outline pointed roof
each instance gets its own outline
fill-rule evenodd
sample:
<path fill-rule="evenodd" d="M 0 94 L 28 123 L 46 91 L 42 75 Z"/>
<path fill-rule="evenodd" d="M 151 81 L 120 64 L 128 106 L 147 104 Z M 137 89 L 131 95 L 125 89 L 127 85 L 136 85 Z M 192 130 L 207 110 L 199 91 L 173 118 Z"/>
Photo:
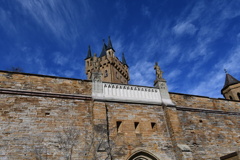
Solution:
<path fill-rule="evenodd" d="M 90 45 L 89 45 L 88 49 L 88 53 L 86 58 L 85 59 L 91 58 L 92 56 Z"/>
<path fill-rule="evenodd" d="M 106 55 L 106 52 L 107 46 L 104 41 L 103 39 L 103 45 L 101 53 L 99 57 L 102 57 Z"/>
<path fill-rule="evenodd" d="M 124 53 L 122 53 L 122 62 L 123 64 L 128 66 L 126 62 L 125 55 L 124 57 Z"/>
<path fill-rule="evenodd" d="M 235 78 L 229 74 L 227 72 L 226 74 L 225 83 L 223 89 L 231 85 L 235 84 L 240 83 L 240 81 L 239 81 Z"/>
<path fill-rule="evenodd" d="M 111 41 L 110 36 L 108 36 L 108 42 L 107 49 L 112 49 L 115 53 L 115 51 L 112 46 L 112 42 Z"/>

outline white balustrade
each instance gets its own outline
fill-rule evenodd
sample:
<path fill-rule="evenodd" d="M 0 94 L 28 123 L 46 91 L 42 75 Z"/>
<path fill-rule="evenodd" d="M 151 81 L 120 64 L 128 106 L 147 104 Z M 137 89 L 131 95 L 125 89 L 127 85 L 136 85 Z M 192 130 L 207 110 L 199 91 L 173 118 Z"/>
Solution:
<path fill-rule="evenodd" d="M 158 104 L 162 104 L 161 96 L 160 94 L 160 90 L 157 88 L 151 87 L 147 87 L 130 85 L 118 84 L 105 83 L 101 83 L 98 85 L 102 85 L 102 89 L 99 89 L 99 87 L 96 93 L 93 89 L 93 98 L 96 99 L 112 101 L 135 102 L 139 103 Z M 102 93 L 99 93 L 99 91 L 102 91 Z"/>

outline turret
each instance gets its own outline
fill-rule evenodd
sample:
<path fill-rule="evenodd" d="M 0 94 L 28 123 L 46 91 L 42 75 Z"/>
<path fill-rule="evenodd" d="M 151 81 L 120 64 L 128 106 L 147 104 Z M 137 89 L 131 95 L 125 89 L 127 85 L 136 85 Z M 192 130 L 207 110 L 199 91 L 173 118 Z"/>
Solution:
<path fill-rule="evenodd" d="M 108 45 L 105 44 L 104 39 L 103 42 L 102 50 L 99 57 L 97 57 L 94 53 L 94 56 L 92 56 L 91 50 L 89 46 L 87 57 L 85 60 L 86 64 L 86 71 L 87 79 L 91 80 L 92 74 L 96 72 L 96 67 L 93 65 L 97 64 L 97 72 L 101 73 L 102 75 L 102 81 L 104 82 L 117 83 L 124 84 L 128 84 L 129 79 L 130 80 L 129 76 L 128 67 L 124 54 L 122 56 L 122 61 L 119 60 L 115 55 L 115 51 L 112 44 L 110 37 L 108 37 Z"/>
<path fill-rule="evenodd" d="M 240 98 L 240 81 L 235 78 L 231 75 L 226 72 L 226 71 L 225 69 L 226 74 L 225 83 L 221 91 L 221 93 L 226 99 L 233 100 L 238 100 L 239 102 Z"/>
<path fill-rule="evenodd" d="M 108 39 L 107 52 L 108 56 L 114 57 L 115 55 L 114 56 L 115 51 L 112 45 L 112 43 L 109 35 Z"/>

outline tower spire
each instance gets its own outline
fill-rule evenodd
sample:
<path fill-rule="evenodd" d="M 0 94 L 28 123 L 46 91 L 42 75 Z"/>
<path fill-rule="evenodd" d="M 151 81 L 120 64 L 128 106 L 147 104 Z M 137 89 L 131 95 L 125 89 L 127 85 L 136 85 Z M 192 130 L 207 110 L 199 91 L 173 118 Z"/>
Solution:
<path fill-rule="evenodd" d="M 107 49 L 112 49 L 115 53 L 115 50 L 113 48 L 112 43 L 109 35 L 108 37 L 108 42 Z"/>
<path fill-rule="evenodd" d="M 240 81 L 239 81 L 231 75 L 230 74 L 226 72 L 226 68 L 225 70 L 226 75 L 225 82 L 223 89 L 224 88 L 233 84 L 239 83 Z"/>
<path fill-rule="evenodd" d="M 105 56 L 106 55 L 106 51 L 107 47 L 105 43 L 105 40 L 103 38 L 103 45 L 102 50 L 100 56 L 101 57 Z"/>
<path fill-rule="evenodd" d="M 240 100 L 240 81 L 238 80 L 228 73 L 227 73 L 226 69 L 224 69 L 226 76 L 224 85 L 221 91 L 221 93 L 226 99 L 233 100 Z"/>
<path fill-rule="evenodd" d="M 92 57 L 91 48 L 89 44 L 87 56 L 85 59 L 91 58 Z"/>
<path fill-rule="evenodd" d="M 122 53 L 122 62 L 123 64 L 128 66 L 126 62 L 125 55 L 124 57 L 124 53 Z"/>

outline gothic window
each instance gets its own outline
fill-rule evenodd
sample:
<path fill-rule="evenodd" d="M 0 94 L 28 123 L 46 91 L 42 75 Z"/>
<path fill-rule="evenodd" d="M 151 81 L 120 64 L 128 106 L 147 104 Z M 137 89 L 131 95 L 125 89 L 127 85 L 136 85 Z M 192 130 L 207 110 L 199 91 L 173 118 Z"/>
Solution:
<path fill-rule="evenodd" d="M 159 159 L 152 154 L 145 151 L 138 151 L 140 152 L 136 152 L 127 160 L 157 160 Z"/>
<path fill-rule="evenodd" d="M 237 95 L 239 100 L 240 100 L 240 93 L 238 91 Z"/>

